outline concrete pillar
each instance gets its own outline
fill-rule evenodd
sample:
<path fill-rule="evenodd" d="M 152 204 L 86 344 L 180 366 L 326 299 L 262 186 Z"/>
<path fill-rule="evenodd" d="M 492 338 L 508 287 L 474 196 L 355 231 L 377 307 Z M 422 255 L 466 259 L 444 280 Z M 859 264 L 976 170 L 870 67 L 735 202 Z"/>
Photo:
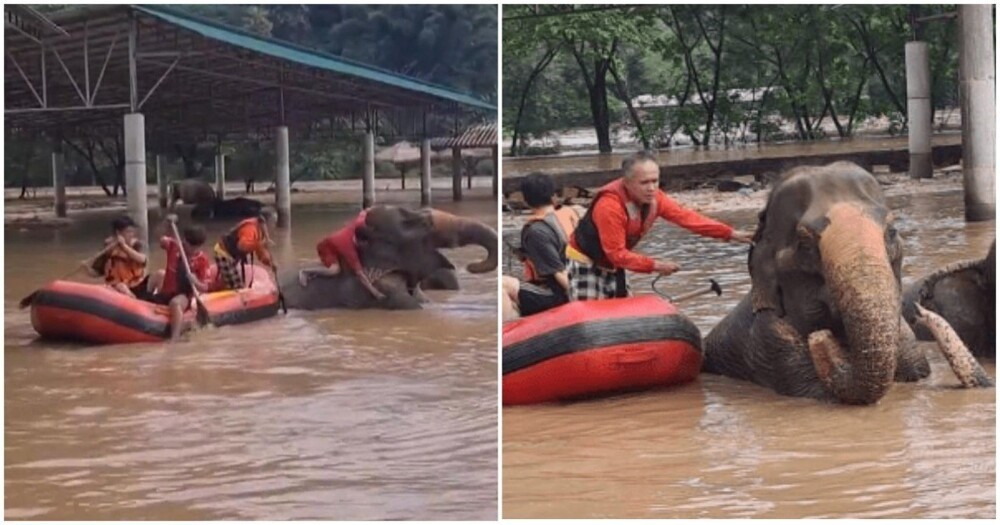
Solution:
<path fill-rule="evenodd" d="M 928 46 L 926 42 L 911 41 L 905 44 L 905 59 L 907 94 L 908 132 L 909 155 L 910 159 L 909 170 L 912 179 L 932 178 L 931 137 L 932 130 L 930 98 L 931 93 L 930 72 L 928 54 Z"/>
<path fill-rule="evenodd" d="M 421 143 L 421 206 L 431 206 L 431 164 L 430 139 L 423 139 Z"/>
<path fill-rule="evenodd" d="M 216 155 L 215 160 L 216 191 L 217 199 L 225 199 L 225 162 L 226 158 L 225 155 L 220 153 Z"/>
<path fill-rule="evenodd" d="M 143 250 L 149 253 L 148 200 L 146 181 L 146 161 L 145 138 L 144 115 L 140 113 L 131 113 L 124 116 L 125 174 L 125 180 L 128 196 L 128 214 L 136 224 L 139 230 L 138 239 L 142 242 Z"/>
<path fill-rule="evenodd" d="M 276 205 L 278 216 L 276 225 L 280 228 L 286 228 L 291 226 L 290 181 L 288 126 L 278 126 L 276 130 L 276 172 L 275 185 Z"/>
<path fill-rule="evenodd" d="M 454 201 L 458 201 L 462 200 L 462 189 L 461 184 L 462 180 L 462 164 L 461 149 L 457 147 L 453 147 L 452 150 L 453 198 Z"/>
<path fill-rule="evenodd" d="M 363 185 L 363 208 L 367 209 L 375 204 L 375 177 L 374 154 L 374 135 L 370 130 L 365 134 L 364 143 L 364 162 Z"/>
<path fill-rule="evenodd" d="M 996 138 L 995 121 L 995 63 L 993 43 L 993 21 L 990 4 L 963 4 L 958 6 L 960 52 L 960 94 L 961 106 L 965 211 L 966 220 L 971 222 L 995 220 L 995 142 Z"/>
<path fill-rule="evenodd" d="M 492 148 L 492 159 L 493 171 L 492 190 L 492 194 L 494 197 L 498 196 L 499 169 L 498 162 L 498 148 L 495 144 Z"/>
<path fill-rule="evenodd" d="M 159 155 L 155 155 L 155 169 L 158 193 L 158 204 L 161 214 L 165 214 L 168 206 L 168 187 L 165 175 L 162 170 L 162 157 Z"/>
<path fill-rule="evenodd" d="M 52 168 L 54 192 L 54 211 L 57 218 L 65 218 L 67 214 L 66 187 L 65 182 L 64 159 L 61 144 L 56 144 L 53 149 L 52 154 Z"/>

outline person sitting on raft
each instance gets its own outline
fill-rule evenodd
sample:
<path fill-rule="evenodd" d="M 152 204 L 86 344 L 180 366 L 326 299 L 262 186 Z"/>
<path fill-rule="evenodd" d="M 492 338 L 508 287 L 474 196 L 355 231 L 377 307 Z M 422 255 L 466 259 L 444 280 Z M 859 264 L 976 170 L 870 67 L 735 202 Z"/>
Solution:
<path fill-rule="evenodd" d="M 183 330 L 183 313 L 189 308 L 194 290 L 204 294 L 210 288 L 211 262 L 201 249 L 206 239 L 205 230 L 199 226 L 189 226 L 183 229 L 181 244 L 173 235 L 163 235 L 160 240 L 160 246 L 166 251 L 167 257 L 165 269 L 158 271 L 150 277 L 150 286 L 157 290 L 150 301 L 158 304 L 169 305 L 170 315 L 171 339 L 177 340 Z M 187 272 L 181 260 L 182 247 L 192 274 Z M 167 220 L 168 230 L 170 223 L 176 223 L 176 215 L 168 215 Z"/>
<path fill-rule="evenodd" d="M 752 236 L 681 206 L 659 188 L 660 169 L 654 153 L 642 151 L 629 156 L 622 162 L 622 178 L 605 185 L 598 191 L 571 238 L 568 250 L 571 300 L 590 300 L 630 296 L 625 270 L 640 273 L 655 273 L 669 275 L 679 270 L 680 266 L 672 261 L 658 260 L 631 251 L 650 230 L 658 216 L 702 236 L 750 244 Z"/>
<path fill-rule="evenodd" d="M 142 243 L 137 238 L 137 228 L 133 220 L 127 216 L 122 216 L 111 221 L 112 235 L 105 239 L 105 250 L 92 260 L 85 261 L 81 264 L 91 276 L 104 278 L 106 284 L 118 292 L 133 298 L 145 299 L 149 298 L 148 283 L 149 278 L 146 272 L 147 258 L 142 252 Z"/>
<path fill-rule="evenodd" d="M 214 255 L 223 290 L 238 290 L 246 287 L 245 267 L 249 259 L 254 256 L 263 264 L 274 268 L 272 257 L 266 246 L 273 244 L 269 237 L 267 229 L 267 223 L 270 219 L 270 214 L 266 210 L 257 217 L 246 219 L 240 222 L 232 229 L 221 237 L 214 247 Z"/>
<path fill-rule="evenodd" d="M 551 177 L 541 173 L 531 173 L 522 180 L 520 188 L 526 203 L 533 211 L 521 231 L 521 260 L 524 266 L 525 283 L 520 283 L 515 277 L 503 276 L 504 292 L 514 308 L 523 316 L 535 314 L 566 303 L 570 300 L 569 293 L 570 286 L 566 252 L 568 240 L 579 222 L 579 215 L 571 206 L 563 206 L 557 210 L 554 205 L 555 185 Z"/>
<path fill-rule="evenodd" d="M 333 232 L 319 242 L 316 247 L 317 252 L 320 262 L 326 268 L 318 269 L 301 269 L 298 276 L 301 286 L 306 287 L 310 279 L 321 276 L 334 276 L 340 274 L 344 266 L 354 273 L 365 289 L 378 300 L 384 299 L 385 295 L 376 288 L 364 271 L 358 251 L 359 240 L 357 235 L 359 228 L 364 228 L 367 210 L 362 210 L 354 219 L 341 228 Z"/>

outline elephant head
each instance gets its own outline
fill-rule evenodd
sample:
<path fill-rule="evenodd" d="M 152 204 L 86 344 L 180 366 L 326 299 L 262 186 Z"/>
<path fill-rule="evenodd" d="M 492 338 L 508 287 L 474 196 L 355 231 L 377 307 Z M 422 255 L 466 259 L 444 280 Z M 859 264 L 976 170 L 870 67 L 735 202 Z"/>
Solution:
<path fill-rule="evenodd" d="M 396 206 L 375 206 L 368 211 L 364 230 L 359 233 L 360 237 L 369 241 L 369 251 L 382 256 L 386 259 L 393 259 L 402 254 L 395 262 L 401 267 L 409 268 L 425 276 L 442 266 L 442 259 L 447 262 L 437 249 L 476 245 L 486 248 L 487 254 L 483 260 L 469 264 L 466 269 L 471 273 L 486 273 L 496 269 L 498 262 L 496 231 L 480 222 L 434 209 L 413 210 Z M 418 246 L 423 249 L 401 250 L 388 248 Z M 384 263 L 376 258 L 373 263 L 377 264 Z"/>
<path fill-rule="evenodd" d="M 440 288 L 457 289 L 454 267 L 438 249 L 476 244 L 487 249 L 486 259 L 468 265 L 469 271 L 479 273 L 491 271 L 497 267 L 497 236 L 493 229 L 479 222 L 432 209 L 412 210 L 395 206 L 375 206 L 367 212 L 365 224 L 356 231 L 361 261 L 373 283 L 387 297 L 379 302 L 375 300 L 354 275 L 343 272 L 339 275 L 312 279 L 303 287 L 297 277 L 298 271 L 287 272 L 279 278 L 288 308 L 316 309 L 333 307 L 411 309 L 420 307 L 419 284 L 430 281 L 438 284 Z"/>
<path fill-rule="evenodd" d="M 751 306 L 754 313 L 767 310 L 781 318 L 805 339 L 815 332 L 828 329 L 843 350 L 845 360 L 826 384 L 835 398 L 846 402 L 871 403 L 881 398 L 893 382 L 899 350 L 901 243 L 879 185 L 871 174 L 852 163 L 838 162 L 826 166 L 797 168 L 785 174 L 771 193 L 765 208 L 761 212 L 749 260 L 749 269 L 752 281 Z"/>

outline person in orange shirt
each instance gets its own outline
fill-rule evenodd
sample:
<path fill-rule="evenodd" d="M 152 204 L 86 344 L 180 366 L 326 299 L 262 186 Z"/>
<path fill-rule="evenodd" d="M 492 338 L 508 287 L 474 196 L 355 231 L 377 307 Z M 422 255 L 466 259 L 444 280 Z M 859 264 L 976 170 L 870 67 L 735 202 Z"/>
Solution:
<path fill-rule="evenodd" d="M 680 266 L 672 261 L 655 259 L 632 251 L 660 217 L 700 235 L 734 242 L 751 243 L 752 235 L 683 207 L 659 189 L 660 170 L 655 154 L 643 151 L 629 156 L 622 164 L 622 178 L 606 185 L 597 192 L 588 211 L 575 230 L 568 247 L 570 282 L 570 296 L 572 300 L 590 300 L 629 296 L 629 291 L 626 270 L 639 273 L 655 273 L 669 275 L 679 270 Z"/>
<path fill-rule="evenodd" d="M 126 215 L 112 220 L 112 236 L 105 239 L 105 250 L 92 260 L 85 261 L 81 264 L 92 276 L 103 277 L 108 286 L 127 296 L 144 300 L 149 297 L 148 284 L 148 276 L 146 272 L 147 257 L 142 253 L 142 244 L 137 238 L 137 228 L 133 220 Z"/>
<path fill-rule="evenodd" d="M 267 223 L 270 215 L 265 211 L 260 216 L 246 219 L 237 224 L 234 228 L 221 237 L 214 247 L 214 255 L 223 289 L 237 290 L 246 287 L 245 266 L 251 257 L 255 257 L 263 264 L 273 268 L 273 261 L 267 246 L 273 243 L 268 236 Z"/>
<path fill-rule="evenodd" d="M 308 281 L 315 277 L 325 275 L 332 276 L 340 274 L 344 267 L 352 272 L 371 295 L 378 300 L 384 299 L 385 295 L 376 288 L 365 272 L 359 255 L 357 233 L 359 228 L 364 227 L 367 210 L 362 210 L 354 219 L 338 230 L 321 239 L 316 247 L 319 260 L 326 269 L 310 269 L 300 270 L 299 275 L 300 284 L 304 287 L 308 286 Z"/>

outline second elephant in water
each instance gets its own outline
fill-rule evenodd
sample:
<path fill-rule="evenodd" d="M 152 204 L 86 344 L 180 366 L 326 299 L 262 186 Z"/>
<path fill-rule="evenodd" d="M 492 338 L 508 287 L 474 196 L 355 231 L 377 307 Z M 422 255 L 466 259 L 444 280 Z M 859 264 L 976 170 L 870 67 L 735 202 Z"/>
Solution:
<path fill-rule="evenodd" d="M 359 254 L 363 265 L 373 283 L 387 297 L 380 301 L 371 296 L 356 277 L 348 272 L 332 277 L 314 277 L 304 288 L 298 281 L 298 268 L 283 272 L 279 279 L 288 308 L 310 309 L 335 308 L 367 308 L 412 309 L 420 308 L 421 298 L 419 291 L 420 283 L 437 278 L 444 288 L 457 287 L 457 282 L 451 282 L 455 270 L 453 265 L 440 253 L 439 249 L 473 245 L 482 246 L 487 251 L 485 259 L 466 266 L 470 273 L 485 273 L 495 271 L 498 260 L 496 231 L 481 222 L 433 209 L 412 210 L 396 206 L 375 206 L 368 210 L 364 227 L 357 232 L 360 239 Z"/>
<path fill-rule="evenodd" d="M 873 404 L 883 397 L 894 381 L 915 381 L 930 374 L 928 362 L 916 346 L 913 334 L 901 316 L 900 289 L 902 246 L 878 182 L 871 174 L 852 163 L 840 162 L 821 167 L 800 167 L 785 174 L 772 191 L 759 219 L 749 260 L 751 291 L 706 337 L 704 370 L 758 383 L 786 395 L 828 399 L 851 404 Z"/>
<path fill-rule="evenodd" d="M 974 356 L 995 358 L 996 340 L 996 296 L 995 281 L 996 265 L 994 240 L 986 257 L 981 259 L 958 262 L 944 267 L 920 279 L 908 287 L 903 296 L 903 315 L 920 340 L 933 340 L 931 332 L 917 320 L 916 303 L 940 315 L 955 331 Z"/>

